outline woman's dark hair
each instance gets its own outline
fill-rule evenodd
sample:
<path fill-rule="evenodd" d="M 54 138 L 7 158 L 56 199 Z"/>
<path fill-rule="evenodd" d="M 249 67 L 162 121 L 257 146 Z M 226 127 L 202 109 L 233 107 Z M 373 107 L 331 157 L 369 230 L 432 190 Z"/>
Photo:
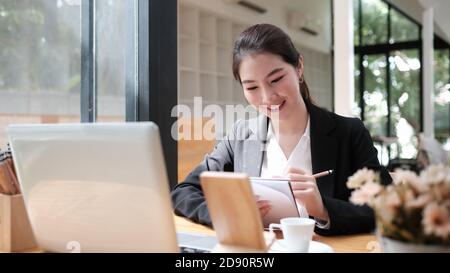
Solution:
<path fill-rule="evenodd" d="M 282 29 L 270 24 L 257 24 L 248 28 L 241 33 L 235 42 L 233 52 L 233 63 L 232 67 L 234 78 L 241 83 L 241 79 L 239 73 L 239 68 L 243 57 L 250 54 L 265 53 L 270 53 L 276 55 L 281 56 L 283 60 L 296 68 L 298 67 L 300 54 L 294 46 L 289 36 Z M 300 89 L 302 97 L 306 103 L 313 103 L 306 81 L 304 79 L 300 85 Z"/>

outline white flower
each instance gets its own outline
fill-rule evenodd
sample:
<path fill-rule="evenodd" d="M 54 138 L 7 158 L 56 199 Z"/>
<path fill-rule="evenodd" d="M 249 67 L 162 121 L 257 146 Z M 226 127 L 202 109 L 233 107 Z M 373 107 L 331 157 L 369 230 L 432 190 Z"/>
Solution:
<path fill-rule="evenodd" d="M 450 212 L 450 200 L 446 200 L 442 205 L 448 209 Z"/>
<path fill-rule="evenodd" d="M 387 207 L 392 209 L 397 208 L 401 205 L 401 201 L 400 198 L 395 190 L 392 186 L 389 186 L 387 189 L 387 193 L 385 197 L 385 204 Z"/>
<path fill-rule="evenodd" d="M 440 206 L 435 202 L 434 202 L 427 205 L 424 210 L 423 215 L 422 224 L 424 228 L 424 232 L 429 235 L 434 235 L 441 238 L 446 239 L 450 236 L 450 218 L 449 211 L 445 206 Z"/>
<path fill-rule="evenodd" d="M 363 185 L 360 189 L 353 191 L 350 200 L 352 202 L 359 205 L 370 204 L 373 199 L 377 194 L 381 192 L 382 188 L 380 184 L 372 182 L 368 182 Z"/>
<path fill-rule="evenodd" d="M 411 181 L 415 181 L 420 180 L 418 176 L 414 172 L 407 170 L 396 169 L 393 181 L 395 185 L 405 184 L 409 184 Z"/>
<path fill-rule="evenodd" d="M 357 172 L 347 180 L 347 185 L 349 189 L 355 189 L 351 195 L 350 201 L 356 204 L 366 204 L 372 207 L 376 214 L 378 223 L 382 228 L 385 223 L 389 228 L 392 224 L 399 229 L 386 229 L 388 233 L 395 237 L 405 230 L 411 230 L 414 236 L 422 236 L 424 233 L 427 237 L 434 238 L 440 238 L 443 242 L 450 239 L 450 167 L 446 167 L 442 165 L 432 165 L 425 170 L 418 176 L 414 172 L 402 170 L 396 170 L 393 182 L 393 184 L 386 186 L 379 184 L 379 175 L 365 168 Z M 408 226 L 415 221 L 416 212 L 422 212 L 421 225 L 423 227 L 418 230 L 413 226 Z"/>
<path fill-rule="evenodd" d="M 438 183 L 440 184 L 436 184 L 431 187 L 431 192 L 433 195 L 435 200 L 440 202 L 441 201 L 449 200 L 450 198 L 450 185 L 446 183 Z"/>
<path fill-rule="evenodd" d="M 443 165 L 430 165 L 426 170 L 421 173 L 421 179 L 425 182 L 429 184 L 434 184 L 443 183 L 447 181 L 450 174 L 450 170 Z"/>
<path fill-rule="evenodd" d="M 396 170 L 395 173 L 394 179 L 393 181 L 395 185 L 408 185 L 414 188 L 414 190 L 420 193 L 426 192 L 429 188 L 427 183 L 426 183 L 418 176 L 414 172 L 405 170 Z"/>
<path fill-rule="evenodd" d="M 421 194 L 416 197 L 412 191 L 410 190 L 405 193 L 405 206 L 408 208 L 413 209 L 422 208 L 433 200 L 430 194 L 428 193 Z"/>
<path fill-rule="evenodd" d="M 375 173 L 371 170 L 366 169 L 368 168 L 364 168 L 360 170 L 359 170 L 351 176 L 348 179 L 347 183 L 347 187 L 350 189 L 354 189 L 359 188 L 365 183 L 374 182 L 376 178 L 376 177 Z"/>
<path fill-rule="evenodd" d="M 376 213 L 383 223 L 392 223 L 393 219 L 394 219 L 396 210 L 392 208 L 386 206 L 386 202 L 385 204 L 384 199 L 382 196 L 376 197 L 373 203 L 373 206 L 376 212 Z"/>

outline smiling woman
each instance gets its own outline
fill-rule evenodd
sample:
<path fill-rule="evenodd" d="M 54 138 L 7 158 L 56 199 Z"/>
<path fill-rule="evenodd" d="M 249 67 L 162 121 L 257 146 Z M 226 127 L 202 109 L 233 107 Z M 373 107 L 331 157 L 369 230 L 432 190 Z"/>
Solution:
<path fill-rule="evenodd" d="M 217 171 L 242 172 L 254 177 L 281 177 L 289 179 L 295 196 L 299 204 L 303 204 L 310 216 L 316 220 L 316 233 L 325 235 L 367 232 L 374 228 L 374 220 L 373 211 L 368 207 L 351 204 L 348 200 L 351 192 L 346 185 L 347 178 L 363 167 L 379 170 L 383 181 L 388 184 L 391 180 L 389 175 L 380 165 L 370 136 L 360 119 L 342 117 L 320 108 L 314 104 L 305 81 L 303 57 L 299 54 L 288 35 L 276 26 L 265 24 L 257 24 L 242 32 L 235 42 L 233 53 L 233 73 L 235 78 L 242 86 L 244 95 L 249 104 L 256 108 L 262 114 L 256 118 L 237 121 L 229 133 L 200 164 L 187 177 L 184 182 L 177 185 L 171 194 L 176 213 L 203 224 L 212 225 L 211 220 L 199 180 L 199 175 L 204 171 Z M 265 200 L 257 200 L 261 214 L 265 214 L 271 207 Z M 326 170 L 335 170 L 332 175 L 317 178 L 312 175 Z"/>

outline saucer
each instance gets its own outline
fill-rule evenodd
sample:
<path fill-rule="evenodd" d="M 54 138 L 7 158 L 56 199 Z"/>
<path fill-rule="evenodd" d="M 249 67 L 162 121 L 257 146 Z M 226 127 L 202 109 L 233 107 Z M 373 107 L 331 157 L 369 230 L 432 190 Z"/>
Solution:
<path fill-rule="evenodd" d="M 309 250 L 308 253 L 332 253 L 334 252 L 332 248 L 328 245 L 320 242 L 315 241 L 311 241 L 309 246 Z M 280 240 L 276 240 L 270 248 L 268 253 L 289 253 L 290 251 L 286 249 L 285 245 L 284 244 L 284 239 L 278 239 Z"/>

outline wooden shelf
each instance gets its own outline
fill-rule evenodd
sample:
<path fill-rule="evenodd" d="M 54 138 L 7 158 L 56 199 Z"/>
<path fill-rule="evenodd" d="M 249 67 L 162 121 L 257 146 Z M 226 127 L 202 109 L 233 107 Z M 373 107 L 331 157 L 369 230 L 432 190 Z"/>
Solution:
<path fill-rule="evenodd" d="M 181 34 L 180 33 L 179 38 L 186 41 L 196 41 L 196 40 L 193 36 L 189 36 L 185 34 Z"/>
<path fill-rule="evenodd" d="M 232 51 L 234 39 L 245 27 L 230 20 L 208 11 L 199 8 L 188 3 L 180 3 L 179 8 L 179 63 L 179 98 L 182 103 L 193 103 L 195 96 L 201 96 L 204 103 L 210 103 L 223 105 L 227 104 L 242 103 L 241 96 L 235 92 L 243 92 L 240 88 L 235 88 L 235 81 L 232 75 Z"/>

